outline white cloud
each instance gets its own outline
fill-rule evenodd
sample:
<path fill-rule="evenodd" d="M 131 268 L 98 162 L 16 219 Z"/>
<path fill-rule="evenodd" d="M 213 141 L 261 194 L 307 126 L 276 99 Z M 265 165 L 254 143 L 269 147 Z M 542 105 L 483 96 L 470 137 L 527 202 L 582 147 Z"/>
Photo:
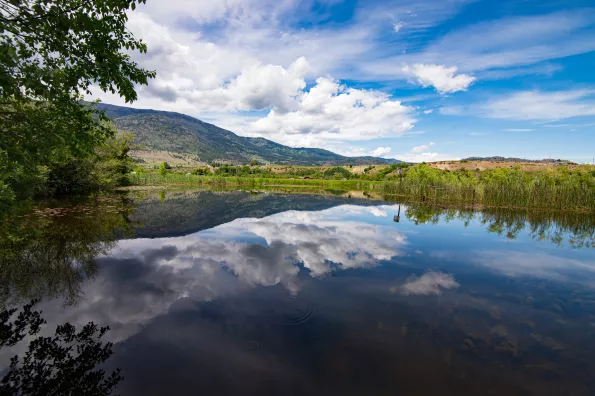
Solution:
<path fill-rule="evenodd" d="M 427 109 L 429 110 L 424 110 L 423 113 L 426 114 L 431 114 L 433 111 L 433 109 Z"/>
<path fill-rule="evenodd" d="M 390 147 L 379 147 L 374 150 L 369 152 L 369 155 L 376 157 L 383 157 L 389 154 L 392 150 Z"/>
<path fill-rule="evenodd" d="M 400 32 L 400 31 L 406 24 L 403 22 L 399 22 L 401 21 L 394 23 L 393 24 L 393 29 L 396 33 Z"/>
<path fill-rule="evenodd" d="M 420 153 L 428 150 L 430 147 L 434 145 L 433 141 L 432 143 L 431 141 L 428 145 L 424 145 L 416 146 L 411 149 L 411 152 L 416 153 Z"/>
<path fill-rule="evenodd" d="M 483 21 L 450 30 L 447 34 L 434 40 L 428 45 L 418 46 L 404 54 L 395 54 L 379 59 L 371 57 L 361 68 L 369 79 L 390 78 L 399 73 L 400 65 L 423 64 L 436 64 L 455 65 L 464 73 L 475 72 L 480 78 L 495 79 L 509 78 L 515 75 L 555 72 L 555 68 L 545 68 L 537 63 L 590 52 L 595 50 L 595 32 L 592 28 L 595 22 L 593 9 L 583 9 L 568 12 L 564 11 L 544 15 L 520 16 Z"/>
<path fill-rule="evenodd" d="M 242 71 L 241 74 L 226 84 L 213 90 L 194 91 L 188 94 L 187 99 L 195 103 L 202 108 L 212 110 L 229 110 L 233 111 L 244 110 L 263 110 L 271 107 L 282 113 L 297 108 L 296 97 L 301 94 L 306 85 L 304 77 L 308 69 L 308 63 L 303 57 L 296 60 L 287 70 L 280 66 L 270 65 L 254 65 Z"/>
<path fill-rule="evenodd" d="M 365 156 L 367 152 L 365 148 L 361 147 L 357 148 L 344 148 L 338 146 L 335 148 L 331 150 L 341 155 L 352 157 Z"/>
<path fill-rule="evenodd" d="M 445 154 L 434 152 L 428 152 L 414 153 L 408 152 L 394 155 L 393 158 L 407 162 L 419 163 L 420 162 L 430 162 L 441 161 L 456 160 L 460 160 L 460 157 L 453 155 L 449 154 Z"/>
<path fill-rule="evenodd" d="M 507 128 L 503 130 L 509 132 L 529 132 L 534 131 L 534 129 L 528 128 Z"/>
<path fill-rule="evenodd" d="M 552 279 L 564 281 L 577 280 L 572 274 L 581 273 L 581 281 L 585 281 L 593 285 L 593 280 L 595 276 L 595 261 L 584 261 L 543 253 L 515 251 L 477 251 L 469 256 L 474 262 L 511 277 L 532 277 L 546 279 Z"/>
<path fill-rule="evenodd" d="M 595 115 L 595 92 L 588 90 L 569 90 L 567 91 L 546 92 L 534 91 L 526 91 L 514 93 L 505 97 L 496 99 L 479 106 L 478 110 L 484 115 L 491 118 L 496 118 L 520 120 L 539 120 L 548 121 L 581 116 Z"/>
<path fill-rule="evenodd" d="M 434 271 L 430 271 L 419 277 L 411 277 L 403 286 L 390 288 L 392 292 L 399 292 L 405 295 L 430 295 L 432 294 L 437 295 L 441 294 L 443 289 L 450 289 L 457 288 L 460 286 L 458 282 L 457 283 L 452 275 Z"/>
<path fill-rule="evenodd" d="M 402 71 L 411 76 L 415 77 L 418 83 L 425 87 L 433 86 L 440 94 L 452 93 L 460 91 L 464 91 L 476 80 L 475 77 L 465 74 L 457 74 L 457 66 L 447 67 L 443 65 L 431 64 L 415 64 L 412 66 L 404 66 Z"/>
<path fill-rule="evenodd" d="M 279 112 L 274 109 L 265 117 L 258 120 L 251 124 L 251 130 L 254 134 L 279 140 L 292 145 L 304 145 L 308 143 L 308 138 L 314 138 L 326 140 L 365 140 L 389 136 L 399 136 L 412 128 L 415 121 L 411 115 L 413 109 L 389 98 L 387 94 L 377 91 L 348 88 L 329 78 L 318 78 L 315 86 L 300 96 L 297 103 L 297 110 L 284 113 Z"/>

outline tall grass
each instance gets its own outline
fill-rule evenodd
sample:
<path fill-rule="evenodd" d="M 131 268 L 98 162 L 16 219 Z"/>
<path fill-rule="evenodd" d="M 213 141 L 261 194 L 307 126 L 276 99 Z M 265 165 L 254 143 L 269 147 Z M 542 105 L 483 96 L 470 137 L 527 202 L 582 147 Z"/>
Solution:
<path fill-rule="evenodd" d="M 449 202 L 479 204 L 498 207 L 524 207 L 528 208 L 595 211 L 595 170 L 588 168 L 571 170 L 565 167 L 546 171 L 532 172 L 523 171 L 518 168 L 500 168 L 481 172 L 465 171 L 450 172 L 419 165 L 407 170 L 400 181 L 386 183 L 383 190 L 387 194 L 414 197 L 422 201 Z"/>

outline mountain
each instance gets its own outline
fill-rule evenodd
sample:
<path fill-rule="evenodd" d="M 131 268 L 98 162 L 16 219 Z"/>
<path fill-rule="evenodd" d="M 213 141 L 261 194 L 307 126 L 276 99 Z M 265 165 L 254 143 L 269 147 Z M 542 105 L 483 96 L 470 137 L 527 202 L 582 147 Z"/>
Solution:
<path fill-rule="evenodd" d="M 372 157 L 345 157 L 327 150 L 312 148 L 296 148 L 288 147 L 264 138 L 255 138 L 239 136 L 229 131 L 180 113 L 142 109 L 137 109 L 106 104 L 98 104 L 97 108 L 104 111 L 107 117 L 111 119 L 116 127 L 120 130 L 134 132 L 135 142 L 150 150 L 160 150 L 177 153 L 191 154 L 203 162 L 209 163 L 214 162 L 248 163 L 252 160 L 264 163 L 295 165 L 357 165 L 394 164 L 402 161 Z"/>

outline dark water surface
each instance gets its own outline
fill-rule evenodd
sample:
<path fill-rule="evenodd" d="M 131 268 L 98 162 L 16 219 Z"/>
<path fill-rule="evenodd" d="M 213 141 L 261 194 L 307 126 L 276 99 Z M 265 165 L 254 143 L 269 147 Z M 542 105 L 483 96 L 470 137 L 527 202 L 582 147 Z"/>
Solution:
<path fill-rule="evenodd" d="M 116 345 L 108 369 L 120 367 L 124 378 L 116 392 L 126 395 L 594 395 L 595 391 L 595 217 L 582 214 L 554 214 L 487 210 L 483 212 L 449 210 L 340 196 L 202 191 L 110 200 L 70 206 L 54 203 L 51 208 L 14 220 L 6 233 L 19 236 L 10 251 L 0 249 L 3 306 L 14 306 L 38 297 L 50 330 L 67 321 L 80 327 L 90 321 L 112 328 L 106 337 Z M 0 352 L 2 366 L 14 350 Z"/>

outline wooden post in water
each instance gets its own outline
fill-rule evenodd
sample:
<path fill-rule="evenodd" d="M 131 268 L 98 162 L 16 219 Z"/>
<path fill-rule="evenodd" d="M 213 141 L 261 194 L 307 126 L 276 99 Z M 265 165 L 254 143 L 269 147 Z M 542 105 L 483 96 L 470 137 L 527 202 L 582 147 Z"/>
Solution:
<path fill-rule="evenodd" d="M 393 220 L 398 223 L 399 221 L 400 223 L 400 212 L 401 206 L 399 203 L 398 210 L 398 214 L 394 216 Z"/>

